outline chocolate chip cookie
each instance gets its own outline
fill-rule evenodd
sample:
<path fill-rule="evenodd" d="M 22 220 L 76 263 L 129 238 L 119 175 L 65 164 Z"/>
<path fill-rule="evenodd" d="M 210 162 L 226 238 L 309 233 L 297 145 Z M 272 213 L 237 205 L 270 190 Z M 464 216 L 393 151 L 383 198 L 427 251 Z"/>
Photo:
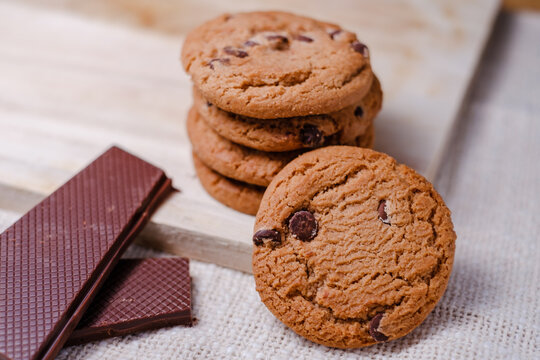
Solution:
<path fill-rule="evenodd" d="M 204 98 L 224 110 L 249 117 L 270 119 L 331 113 L 358 103 L 368 91 L 373 77 L 370 65 L 368 48 L 357 39 L 356 35 L 335 25 L 283 12 L 250 12 L 252 13 L 225 14 L 200 26 L 187 35 L 181 57 L 184 68 L 190 74 L 195 85 L 201 92 Z"/>
<path fill-rule="evenodd" d="M 277 152 L 319 147 L 332 143 L 337 144 L 353 144 L 355 138 L 362 136 L 369 127 L 382 106 L 382 93 L 379 81 L 374 77 L 370 90 L 366 96 L 358 103 L 334 113 L 329 114 L 267 120 L 256 119 L 239 115 L 222 110 L 203 98 L 199 90 L 193 88 L 194 100 L 194 106 L 208 125 L 220 135 L 236 143 L 262 151 Z"/>
<path fill-rule="evenodd" d="M 243 213 L 250 215 L 255 215 L 257 211 L 264 192 L 265 188 L 241 182 L 227 178 L 214 171 L 208 167 L 193 154 L 193 162 L 198 177 L 205 190 L 214 198 L 225 205 Z"/>
<path fill-rule="evenodd" d="M 265 192 L 256 219 L 253 238 L 253 269 L 257 289 L 263 302 L 275 316 L 299 334 L 315 342 L 333 347 L 354 348 L 391 340 L 404 336 L 420 324 L 432 310 L 445 291 L 452 268 L 456 238 L 448 208 L 430 183 L 416 172 L 385 154 L 357 147 L 333 146 L 311 151 L 296 158 L 277 175 Z"/>
<path fill-rule="evenodd" d="M 375 133 L 375 128 L 374 124 L 370 124 L 363 135 L 355 137 L 355 138 L 343 143 L 342 145 L 350 145 L 373 149 L 372 148 L 374 147 Z M 336 144 L 339 145 L 341 144 Z"/>
<path fill-rule="evenodd" d="M 193 150 L 200 160 L 209 167 L 221 174 L 230 178 L 251 184 L 262 186 L 267 186 L 275 175 L 290 161 L 299 154 L 297 153 L 288 152 L 278 153 L 271 153 L 263 152 L 245 147 L 234 143 L 220 136 L 206 124 L 196 110 L 193 108 L 188 112 L 187 127 L 188 135 L 192 144 Z"/>
<path fill-rule="evenodd" d="M 196 110 L 193 108 L 188 112 L 187 131 L 194 151 L 201 161 L 214 170 L 227 177 L 254 185 L 267 186 L 278 172 L 288 163 L 302 152 L 298 151 L 282 152 L 264 152 L 236 144 L 220 136 L 208 126 Z M 373 126 L 370 125 L 363 136 L 351 136 L 347 145 L 372 146 L 373 132 Z M 333 144 L 336 138 L 329 142 Z"/>

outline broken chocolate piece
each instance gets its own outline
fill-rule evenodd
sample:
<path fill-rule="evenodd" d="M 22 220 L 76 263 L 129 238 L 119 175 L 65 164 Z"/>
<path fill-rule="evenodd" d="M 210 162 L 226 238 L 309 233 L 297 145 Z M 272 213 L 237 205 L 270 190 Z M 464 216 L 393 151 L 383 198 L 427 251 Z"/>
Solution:
<path fill-rule="evenodd" d="M 178 325 L 192 325 L 191 306 L 191 283 L 189 271 L 189 259 L 171 257 L 169 258 L 121 259 L 84 315 L 65 345 L 75 345 L 117 336 L 121 336 L 164 327 Z"/>
<path fill-rule="evenodd" d="M 66 341 L 124 251 L 148 220 L 150 215 L 164 197 L 172 191 L 171 182 L 160 169 L 116 147 L 112 147 L 74 177 L 32 209 L 0 235 L 0 327 L 0 356 L 15 360 L 24 359 L 53 359 Z"/>

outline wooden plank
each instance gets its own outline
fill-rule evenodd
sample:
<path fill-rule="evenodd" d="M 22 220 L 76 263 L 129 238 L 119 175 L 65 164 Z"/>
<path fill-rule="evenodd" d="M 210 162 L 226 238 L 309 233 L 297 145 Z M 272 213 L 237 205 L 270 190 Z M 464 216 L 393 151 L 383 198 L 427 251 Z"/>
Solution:
<path fill-rule="evenodd" d="M 136 243 L 162 251 L 180 255 L 193 259 L 212 263 L 246 272 L 251 272 L 251 243 L 243 241 L 233 242 L 217 233 L 210 237 L 207 232 L 202 233 L 196 230 L 177 226 L 178 217 L 186 215 L 174 206 L 175 202 L 182 201 L 180 195 L 176 194 L 171 197 L 164 206 L 160 208 L 149 223 L 136 239 Z M 19 215 L 24 214 L 43 199 L 46 195 L 6 185 L 0 183 L 0 210 Z M 236 224 L 221 224 L 210 221 L 208 225 L 217 229 Z M 194 210 L 193 219 L 186 219 L 187 223 L 196 222 L 200 215 Z M 245 227 L 238 227 L 239 230 L 245 230 Z"/>
<path fill-rule="evenodd" d="M 512 10 L 517 11 L 515 10 L 528 11 L 540 11 L 540 1 L 536 0 L 504 0 L 503 5 L 504 3 L 504 8 L 508 10 Z"/>
<path fill-rule="evenodd" d="M 140 241 L 183 255 L 246 271 L 250 270 L 251 235 L 254 218 L 229 209 L 210 198 L 198 183 L 191 163 L 190 146 L 186 137 L 184 119 L 191 102 L 190 83 L 180 66 L 178 59 L 183 35 L 166 35 L 87 19 L 65 12 L 47 10 L 5 2 L 0 4 L 0 125 L 2 132 L 0 147 L 0 208 L 18 211 L 16 198 L 31 199 L 48 194 L 112 144 L 117 144 L 165 169 L 181 192 L 170 198 L 153 218 Z M 340 6 L 302 1 L 292 4 L 282 1 L 272 5 L 311 15 L 324 14 L 329 19 L 355 31 L 371 46 L 374 68 L 382 80 L 385 93 L 384 108 L 377 122 L 377 147 L 431 177 L 435 172 L 468 82 L 478 59 L 497 7 L 496 0 L 425 3 L 421 5 L 411 0 L 401 0 L 389 9 L 385 2 L 369 1 L 360 2 L 346 1 Z M 237 10 L 243 6 L 240 0 L 221 2 L 207 12 L 181 12 L 178 16 L 190 23 L 226 10 Z M 260 0 L 249 7 L 269 7 Z"/>

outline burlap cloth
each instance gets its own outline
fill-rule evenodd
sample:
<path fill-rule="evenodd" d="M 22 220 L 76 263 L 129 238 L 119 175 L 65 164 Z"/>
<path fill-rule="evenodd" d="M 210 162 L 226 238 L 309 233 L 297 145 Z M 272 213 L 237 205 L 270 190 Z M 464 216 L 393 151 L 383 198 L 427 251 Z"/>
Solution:
<path fill-rule="evenodd" d="M 193 310 L 198 323 L 190 328 L 180 326 L 63 349 L 59 359 L 328 359 L 373 358 L 404 359 L 462 358 L 493 359 L 540 359 L 539 327 L 540 323 L 540 254 L 538 248 L 540 233 L 540 14 L 503 14 L 497 22 L 495 32 L 485 53 L 455 135 L 436 184 L 451 210 L 458 238 L 454 269 L 447 291 L 441 301 L 424 323 L 410 334 L 400 340 L 352 351 L 337 350 L 314 344 L 298 336 L 274 318 L 259 300 L 252 276 L 213 265 L 193 261 L 191 271 L 193 282 Z M 128 256 L 157 255 L 135 246 L 129 250 Z M 0 223 L 3 229 L 15 219 L 14 214 L 2 213 Z"/>

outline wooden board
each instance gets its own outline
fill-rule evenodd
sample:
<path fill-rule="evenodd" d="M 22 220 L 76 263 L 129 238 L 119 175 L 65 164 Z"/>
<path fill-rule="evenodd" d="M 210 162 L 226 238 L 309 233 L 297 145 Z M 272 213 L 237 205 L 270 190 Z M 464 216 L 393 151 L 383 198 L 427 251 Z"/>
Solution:
<path fill-rule="evenodd" d="M 178 61 L 182 35 L 167 35 L 90 19 L 67 12 L 4 2 L 0 4 L 0 111 L 0 208 L 21 213 L 52 191 L 112 144 L 117 144 L 165 169 L 182 191 L 171 198 L 155 215 L 138 241 L 178 254 L 250 272 L 252 217 L 228 209 L 209 197 L 197 182 L 190 158 L 190 147 L 186 137 L 184 119 L 191 102 L 190 84 Z M 391 3 L 374 1 L 351 2 L 272 2 L 272 8 L 287 9 L 338 23 L 354 31 L 371 47 L 373 67 L 381 79 L 385 93 L 384 108 L 376 123 L 377 138 L 376 148 L 392 155 L 430 177 L 435 173 L 460 105 L 487 37 L 498 6 L 496 0 L 422 2 L 403 0 Z M 205 3 L 207 11 L 179 12 L 178 16 L 190 24 L 198 23 L 223 11 L 269 7 L 263 1 L 245 2 L 236 1 Z M 194 2 L 184 2 L 186 10 L 204 6 Z"/>

